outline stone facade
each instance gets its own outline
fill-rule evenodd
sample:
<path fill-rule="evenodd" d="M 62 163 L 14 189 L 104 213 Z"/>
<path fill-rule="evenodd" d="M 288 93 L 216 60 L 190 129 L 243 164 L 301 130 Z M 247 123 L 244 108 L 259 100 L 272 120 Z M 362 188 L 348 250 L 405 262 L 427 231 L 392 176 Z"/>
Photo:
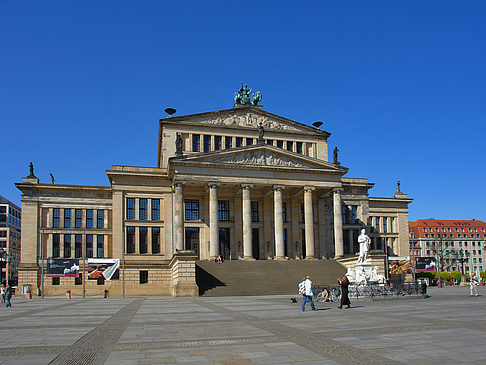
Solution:
<path fill-rule="evenodd" d="M 53 257 L 79 258 L 81 268 L 83 258 L 96 257 L 120 259 L 123 263 L 125 295 L 197 295 L 195 260 L 211 260 L 219 255 L 225 260 L 242 260 L 347 258 L 356 256 L 356 235 L 362 227 L 367 227 L 374 241 L 372 249 L 379 253 L 400 254 L 408 250 L 408 204 L 412 201 L 403 194 L 390 198 L 369 198 L 368 190 L 374 186 L 365 179 L 344 178 L 348 170 L 336 161 L 328 162 L 327 140 L 330 133 L 263 111 L 260 106 L 236 105 L 234 109 L 160 119 L 157 167 L 113 166 L 107 173 L 110 183 L 109 187 L 42 184 L 30 178 L 16 185 L 23 192 L 22 204 L 25 211 L 21 229 L 27 233 L 22 239 L 22 280 L 39 287 L 33 269 L 40 273 L 42 259 Z M 49 295 L 61 294 L 66 290 L 77 291 L 72 278 L 62 278 L 58 286 L 49 279 L 44 281 L 44 294 Z M 98 295 L 101 289 L 109 289 L 114 296 L 123 293 L 123 282 L 119 280 L 97 285 L 96 281 L 86 284 L 87 295 Z"/>

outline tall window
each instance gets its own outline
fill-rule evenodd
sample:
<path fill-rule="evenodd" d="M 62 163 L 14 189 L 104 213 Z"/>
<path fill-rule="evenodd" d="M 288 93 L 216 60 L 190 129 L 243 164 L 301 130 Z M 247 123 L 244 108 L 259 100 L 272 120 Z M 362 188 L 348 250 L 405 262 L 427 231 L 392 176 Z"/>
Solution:
<path fill-rule="evenodd" d="M 97 228 L 99 229 L 103 229 L 104 227 L 104 210 L 97 210 Z"/>
<path fill-rule="evenodd" d="M 375 217 L 375 226 L 376 232 L 380 232 L 380 226 L 379 222 L 380 218 L 379 217 Z"/>
<path fill-rule="evenodd" d="M 80 258 L 83 256 L 82 253 L 82 235 L 80 234 L 76 234 L 75 237 L 75 258 Z"/>
<path fill-rule="evenodd" d="M 75 228 L 82 228 L 82 209 L 76 209 L 75 212 Z"/>
<path fill-rule="evenodd" d="M 272 146 L 273 144 L 273 140 L 271 139 L 267 139 L 266 142 L 266 144 Z"/>
<path fill-rule="evenodd" d="M 287 150 L 292 151 L 293 151 L 293 141 L 287 141 Z"/>
<path fill-rule="evenodd" d="M 258 202 L 254 201 L 251 201 L 251 218 L 252 222 L 257 222 L 259 221 L 258 206 Z"/>
<path fill-rule="evenodd" d="M 135 253 L 135 227 L 127 227 L 127 229 L 126 252 L 129 254 Z"/>
<path fill-rule="evenodd" d="M 225 139 L 225 149 L 231 149 L 232 147 L 232 137 L 228 136 L 226 136 Z"/>
<path fill-rule="evenodd" d="M 200 135 L 194 134 L 192 136 L 192 151 L 195 152 L 199 152 L 200 150 Z"/>
<path fill-rule="evenodd" d="M 148 283 L 148 271 L 144 270 L 139 272 L 139 282 L 140 284 L 144 284 Z"/>
<path fill-rule="evenodd" d="M 357 213 L 356 215 L 357 211 L 357 206 L 353 206 L 355 205 L 351 206 L 351 222 L 352 224 L 356 224 L 357 222 Z"/>
<path fill-rule="evenodd" d="M 301 210 L 300 219 L 300 223 L 304 223 L 305 221 L 305 212 L 304 203 L 301 203 Z"/>
<path fill-rule="evenodd" d="M 145 254 L 148 252 L 147 249 L 147 227 L 139 227 L 139 253 L 141 254 Z"/>
<path fill-rule="evenodd" d="M 92 258 L 93 256 L 93 236 L 92 234 L 88 234 L 87 236 L 86 234 L 86 257 L 88 258 Z"/>
<path fill-rule="evenodd" d="M 282 218 L 283 222 L 287 222 L 287 215 L 286 202 L 282 202 Z"/>
<path fill-rule="evenodd" d="M 214 139 L 214 146 L 215 144 L 214 150 L 221 150 L 222 148 L 222 136 L 215 136 Z"/>
<path fill-rule="evenodd" d="M 100 258 L 104 258 L 104 235 L 97 235 L 97 257 Z"/>
<path fill-rule="evenodd" d="M 160 218 L 160 200 L 158 199 L 152 199 L 151 202 L 151 219 L 154 220 L 159 220 Z"/>
<path fill-rule="evenodd" d="M 135 199 L 133 198 L 127 198 L 126 215 L 126 219 L 135 219 Z"/>
<path fill-rule="evenodd" d="M 159 254 L 160 252 L 160 228 L 158 227 L 152 227 L 152 254 Z"/>
<path fill-rule="evenodd" d="M 93 228 L 93 210 L 91 209 L 87 209 L 86 212 L 86 228 Z"/>
<path fill-rule="evenodd" d="M 54 208 L 53 211 L 53 227 L 55 228 L 59 228 L 60 226 L 60 209 L 58 208 Z"/>
<path fill-rule="evenodd" d="M 71 209 L 64 209 L 64 228 L 71 228 Z"/>
<path fill-rule="evenodd" d="M 277 140 L 277 147 L 282 148 L 283 148 L 283 141 L 281 140 Z"/>
<path fill-rule="evenodd" d="M 236 147 L 240 147 L 242 146 L 243 138 L 241 137 L 236 137 L 235 142 Z"/>
<path fill-rule="evenodd" d="M 204 135 L 203 142 L 203 151 L 206 152 L 210 152 L 211 148 L 211 136 L 209 135 Z"/>
<path fill-rule="evenodd" d="M 386 233 L 388 232 L 388 228 L 387 223 L 388 220 L 387 217 L 383 217 L 383 232 Z"/>
<path fill-rule="evenodd" d="M 219 200 L 218 203 L 218 217 L 219 221 L 229 221 L 230 216 L 229 207 L 229 201 L 223 200 Z"/>
<path fill-rule="evenodd" d="M 300 154 L 302 154 L 302 150 L 303 144 L 302 142 L 296 142 L 296 152 Z"/>
<path fill-rule="evenodd" d="M 147 218 L 147 199 L 143 198 L 145 199 L 139 199 L 139 219 L 142 220 L 146 220 Z"/>
<path fill-rule="evenodd" d="M 199 201 L 197 200 L 185 200 L 185 220 L 199 220 Z"/>
<path fill-rule="evenodd" d="M 63 257 L 66 258 L 70 258 L 71 256 L 71 235 L 69 234 L 65 234 L 64 237 L 64 248 Z"/>
<path fill-rule="evenodd" d="M 60 234 L 53 234 L 53 241 L 52 252 L 52 256 L 53 258 L 57 258 L 60 257 Z"/>
<path fill-rule="evenodd" d="M 246 138 L 246 146 L 254 145 L 253 144 L 253 138 Z"/>

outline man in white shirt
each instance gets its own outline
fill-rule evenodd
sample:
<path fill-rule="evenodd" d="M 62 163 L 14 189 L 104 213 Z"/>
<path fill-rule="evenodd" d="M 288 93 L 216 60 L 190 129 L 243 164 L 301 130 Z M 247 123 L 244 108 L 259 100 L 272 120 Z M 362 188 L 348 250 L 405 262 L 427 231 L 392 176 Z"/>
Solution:
<path fill-rule="evenodd" d="M 305 311 L 305 306 L 306 302 L 309 302 L 312 310 L 317 310 L 314 304 L 312 299 L 313 295 L 312 288 L 312 281 L 310 280 L 310 276 L 306 276 L 306 277 L 299 285 L 299 291 L 303 296 L 302 307 L 302 311 Z"/>

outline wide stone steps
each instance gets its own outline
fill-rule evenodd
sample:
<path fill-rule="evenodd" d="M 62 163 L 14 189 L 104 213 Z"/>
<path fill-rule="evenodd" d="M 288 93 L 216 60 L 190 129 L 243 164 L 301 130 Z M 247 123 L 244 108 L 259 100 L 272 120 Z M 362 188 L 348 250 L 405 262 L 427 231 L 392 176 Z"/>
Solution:
<path fill-rule="evenodd" d="M 346 271 L 345 267 L 333 260 L 314 260 L 310 261 L 302 260 L 281 261 L 263 260 L 251 261 L 229 260 L 220 264 L 208 261 L 196 261 L 196 280 L 199 287 L 199 294 L 206 296 L 266 295 L 275 294 L 284 294 L 297 295 L 298 284 L 301 280 L 308 274 L 315 285 L 336 285 L 337 278 L 343 275 Z"/>

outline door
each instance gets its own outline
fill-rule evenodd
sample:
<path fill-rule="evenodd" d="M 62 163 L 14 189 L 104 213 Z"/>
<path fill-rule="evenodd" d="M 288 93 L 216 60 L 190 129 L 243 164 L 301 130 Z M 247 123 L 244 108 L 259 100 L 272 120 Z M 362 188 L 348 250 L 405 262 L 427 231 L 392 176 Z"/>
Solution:
<path fill-rule="evenodd" d="M 260 254 L 259 235 L 259 229 L 252 229 L 252 244 L 253 258 L 256 258 L 254 259 L 259 260 L 260 258 Z"/>
<path fill-rule="evenodd" d="M 220 228 L 219 231 L 219 251 L 222 259 L 225 260 L 230 260 L 230 229 L 228 228 Z"/>
<path fill-rule="evenodd" d="M 302 229 L 302 235 L 301 252 L 301 258 L 304 259 L 306 258 L 306 244 L 305 229 Z"/>
<path fill-rule="evenodd" d="M 185 249 L 188 250 L 194 250 L 199 259 L 198 249 L 199 247 L 199 228 L 195 227 L 186 227 L 185 230 Z"/>

